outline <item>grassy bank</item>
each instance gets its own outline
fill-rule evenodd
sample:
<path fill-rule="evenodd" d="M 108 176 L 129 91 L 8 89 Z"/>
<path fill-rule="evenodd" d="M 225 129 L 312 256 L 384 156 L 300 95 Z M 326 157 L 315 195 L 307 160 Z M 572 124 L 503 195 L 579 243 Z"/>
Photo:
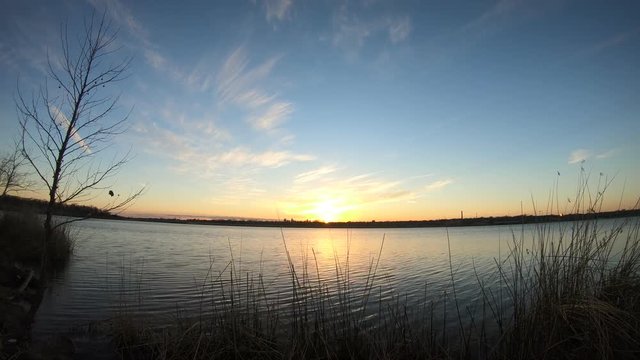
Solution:
<path fill-rule="evenodd" d="M 42 220 L 36 215 L 30 212 L 7 212 L 0 219 L 0 246 L 3 250 L 0 258 L 4 261 L 9 263 L 18 262 L 26 266 L 38 267 L 40 263 L 45 233 Z M 73 251 L 74 243 L 66 227 L 59 227 L 54 229 L 52 240 L 46 244 L 48 270 L 54 271 L 63 267 L 68 261 Z"/>
<path fill-rule="evenodd" d="M 211 269 L 202 282 L 201 311 L 195 315 L 176 313 L 173 326 L 156 327 L 152 321 L 136 314 L 133 307 L 123 304 L 122 311 L 111 323 L 111 332 L 122 357 L 129 359 L 184 359 L 224 358 L 391 359 L 414 358 L 561 359 L 592 358 L 602 359 L 637 358 L 640 354 L 640 223 L 628 217 L 613 228 L 606 228 L 596 219 L 566 223 L 554 230 L 551 224 L 538 224 L 532 238 L 514 232 L 507 256 L 496 260 L 493 274 L 477 274 L 478 298 L 474 306 L 464 305 L 457 298 L 455 264 L 450 262 L 450 283 L 443 297 L 435 300 L 426 287 L 420 308 L 410 307 L 402 294 L 395 294 L 393 300 L 382 303 L 373 300 L 374 294 L 386 291 L 377 271 L 385 248 L 383 240 L 378 256 L 372 259 L 363 286 L 354 287 L 349 266 L 349 253 L 341 257 L 335 255 L 334 278 L 321 278 L 313 248 L 300 265 L 292 261 L 283 235 L 283 243 L 288 257 L 290 286 L 286 292 L 274 297 L 265 284 L 261 272 L 256 276 L 238 273 L 233 256 L 223 272 L 214 275 Z"/>
<path fill-rule="evenodd" d="M 57 228 L 52 239 L 46 247 L 48 261 L 42 277 L 40 270 L 41 257 L 43 249 L 43 241 L 45 234 L 42 220 L 32 213 L 5 212 L 0 215 L 0 359 L 23 358 L 29 349 L 31 323 L 42 298 L 47 276 L 63 268 L 67 263 L 73 251 L 73 242 L 66 228 Z"/>

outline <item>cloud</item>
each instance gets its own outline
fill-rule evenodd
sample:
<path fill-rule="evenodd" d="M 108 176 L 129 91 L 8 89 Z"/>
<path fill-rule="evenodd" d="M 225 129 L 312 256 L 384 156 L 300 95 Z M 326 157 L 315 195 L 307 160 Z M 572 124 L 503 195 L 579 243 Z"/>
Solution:
<path fill-rule="evenodd" d="M 122 26 L 126 27 L 129 32 L 138 40 L 142 42 L 146 45 L 150 44 L 149 39 L 149 33 L 141 23 L 136 19 L 131 11 L 119 0 L 88 0 L 86 1 L 97 10 L 102 11 L 107 11 L 113 21 L 115 21 Z"/>
<path fill-rule="evenodd" d="M 220 179 L 231 176 L 247 176 L 247 172 L 259 169 L 278 168 L 291 163 L 315 160 L 315 156 L 297 152 L 287 149 L 294 137 L 280 128 L 294 111 L 294 105 L 263 89 L 263 82 L 266 82 L 279 58 L 274 56 L 252 67 L 245 49 L 242 45 L 234 49 L 220 64 L 217 70 L 207 71 L 207 61 L 201 61 L 191 74 L 184 79 L 191 90 L 209 92 L 213 100 L 212 105 L 199 105 L 193 108 L 185 109 L 174 106 L 173 101 L 169 101 L 159 107 L 149 106 L 143 116 L 149 121 L 154 121 L 152 125 L 140 123 L 136 130 L 146 150 L 158 156 L 168 159 L 169 169 L 177 172 L 192 174 L 200 178 L 215 179 L 217 184 L 221 184 Z M 256 151 L 254 144 L 255 140 L 250 138 L 253 133 L 245 133 L 239 138 L 233 137 L 226 129 L 218 126 L 227 114 L 242 120 L 261 135 L 266 133 L 272 141 L 277 134 L 276 141 Z M 201 112 L 203 116 L 198 116 L 197 110 Z"/>
<path fill-rule="evenodd" d="M 333 166 L 324 166 L 317 169 L 306 172 L 299 174 L 295 177 L 294 183 L 300 184 L 303 183 L 307 183 L 318 179 L 328 174 L 335 172 L 337 168 Z"/>
<path fill-rule="evenodd" d="M 227 58 L 218 72 L 216 81 L 217 85 L 216 94 L 216 99 L 221 107 L 233 105 L 247 113 L 246 121 L 257 131 L 271 131 L 282 125 L 293 113 L 294 105 L 290 102 L 279 99 L 279 97 L 264 90 L 262 84 L 270 75 L 278 61 L 280 57 L 271 57 L 257 66 L 251 67 L 244 47 L 237 47 Z"/>
<path fill-rule="evenodd" d="M 489 3 L 464 22 L 450 29 L 445 29 L 426 41 L 420 46 L 425 46 L 431 60 L 439 62 L 447 62 L 453 57 L 457 57 L 471 48 L 478 46 L 488 39 L 512 29 L 531 20 L 549 13 L 562 6 L 563 1 L 546 0 L 536 1 L 514 0 L 498 0 Z"/>
<path fill-rule="evenodd" d="M 205 136 L 210 139 L 215 139 L 221 141 L 230 141 L 232 138 L 231 134 L 227 131 L 217 126 L 214 121 L 210 120 L 203 120 L 194 122 L 194 127 L 199 131 Z"/>
<path fill-rule="evenodd" d="M 134 15 L 132 11 L 119 0 L 86 0 L 92 6 L 100 13 L 104 11 L 109 15 L 109 18 L 121 27 L 125 28 L 137 44 L 130 46 L 135 49 L 139 48 L 148 64 L 157 70 L 168 74 L 175 79 L 183 80 L 185 77 L 182 71 L 172 63 L 157 50 L 157 46 L 151 41 L 150 33 L 145 27 Z"/>
<path fill-rule="evenodd" d="M 257 166 L 275 168 L 294 162 L 301 162 L 314 160 L 316 158 L 310 155 L 294 154 L 287 151 L 267 151 L 259 153 L 255 153 L 243 147 L 238 147 L 226 152 L 210 157 L 208 162 L 211 162 L 222 165 L 239 166 Z"/>
<path fill-rule="evenodd" d="M 409 35 L 411 31 L 411 22 L 408 16 L 397 20 L 390 23 L 388 29 L 389 34 L 389 38 L 392 43 L 397 43 L 402 41 L 406 39 Z"/>
<path fill-rule="evenodd" d="M 270 105 L 262 115 L 250 118 L 249 120 L 252 125 L 255 129 L 262 130 L 271 130 L 277 127 L 287 119 L 291 115 L 293 111 L 293 107 L 291 103 L 282 102 L 278 102 Z"/>
<path fill-rule="evenodd" d="M 604 159 L 609 158 L 615 155 L 618 151 L 618 149 L 610 149 L 610 150 L 600 153 L 595 156 L 597 160 L 598 159 Z"/>
<path fill-rule="evenodd" d="M 444 180 L 439 180 L 431 183 L 426 186 L 425 189 L 428 192 L 439 190 L 453 183 L 453 179 L 446 179 Z"/>
<path fill-rule="evenodd" d="M 60 32 L 51 30 L 52 28 L 57 29 L 58 23 L 52 23 L 50 17 L 43 13 L 32 13 L 24 14 L 9 10 L 10 16 L 1 17 L 3 24 L 0 37 L 0 63 L 3 67 L 3 71 L 11 72 L 11 77 L 15 74 L 24 72 L 26 65 L 41 73 L 29 80 L 40 81 L 42 75 L 47 75 L 49 70 L 47 59 L 50 59 L 54 69 L 61 64 L 62 51 L 60 45 Z M 30 74 L 26 73 L 24 77 L 29 78 Z"/>
<path fill-rule="evenodd" d="M 386 35 L 392 44 L 396 44 L 405 40 L 411 32 L 411 20 L 409 16 L 405 15 L 401 16 L 385 15 L 374 17 L 363 18 L 359 16 L 360 11 L 354 11 L 350 10 L 348 4 L 344 4 L 334 13 L 333 20 L 333 33 L 332 42 L 333 46 L 343 50 L 348 58 L 353 60 L 358 57 L 359 53 L 369 38 L 373 38 L 379 35 Z"/>
<path fill-rule="evenodd" d="M 216 194 L 209 201 L 217 206 L 224 204 L 231 205 L 238 205 L 239 200 L 249 200 L 255 203 L 256 199 L 263 199 L 268 196 L 267 192 L 253 176 L 233 175 L 228 178 L 222 180 L 216 187 Z"/>
<path fill-rule="evenodd" d="M 569 164 L 573 164 L 578 163 L 584 161 L 588 159 L 592 156 L 592 152 L 590 150 L 584 149 L 577 149 L 573 151 L 572 151 L 569 157 L 568 162 Z"/>
<path fill-rule="evenodd" d="M 600 159 L 604 159 L 609 158 L 615 155 L 618 151 L 618 149 L 612 149 L 599 153 L 595 153 L 591 150 L 587 149 L 576 149 L 570 153 L 568 161 L 569 164 L 574 164 L 582 162 L 587 160 L 591 158 Z"/>
<path fill-rule="evenodd" d="M 234 99 L 236 103 L 243 105 L 249 108 L 257 108 L 268 104 L 275 100 L 275 95 L 268 95 L 261 90 L 254 88 L 255 89 L 250 89 L 237 95 L 235 99 Z"/>
<path fill-rule="evenodd" d="M 267 21 L 271 22 L 275 20 L 279 21 L 283 21 L 287 17 L 290 12 L 291 8 L 293 4 L 293 0 L 265 0 L 266 16 Z"/>
<path fill-rule="evenodd" d="M 363 46 L 365 39 L 371 35 L 379 26 L 378 24 L 367 22 L 363 22 L 356 18 L 352 18 L 347 14 L 346 9 L 338 13 L 338 15 L 334 17 L 334 25 L 335 29 L 332 41 L 334 46 L 338 47 L 355 55 L 359 49 Z"/>
<path fill-rule="evenodd" d="M 73 141 L 72 143 L 67 145 L 69 150 L 72 150 L 76 145 L 83 149 L 83 152 L 91 153 L 92 152 L 90 147 L 74 127 L 71 132 L 71 136 Z M 70 126 L 70 122 L 65 114 L 61 112 L 59 108 L 51 104 L 50 110 L 56 123 L 60 126 L 63 126 L 66 131 Z"/>
<path fill-rule="evenodd" d="M 202 178 L 211 178 L 219 175 L 221 171 L 226 173 L 238 168 L 278 168 L 294 162 L 305 162 L 314 160 L 316 156 L 295 153 L 285 150 L 276 150 L 270 149 L 262 151 L 254 151 L 245 146 L 229 147 L 227 134 L 222 131 L 212 130 L 210 136 L 205 136 L 199 126 L 180 127 L 180 130 L 172 131 L 161 127 L 156 124 L 149 126 L 138 124 L 133 130 L 139 135 L 140 143 L 148 152 L 173 160 L 174 164 L 169 168 L 181 173 L 189 173 Z"/>
<path fill-rule="evenodd" d="M 150 65 L 156 69 L 160 69 L 164 68 L 167 64 L 167 59 L 158 52 L 154 50 L 150 49 L 145 49 L 144 54 L 145 58 Z"/>
<path fill-rule="evenodd" d="M 217 98 L 220 103 L 232 102 L 237 105 L 251 107 L 255 105 L 256 98 L 262 99 L 265 102 L 270 97 L 265 95 L 264 91 L 259 88 L 259 84 L 269 76 L 280 57 L 271 57 L 258 66 L 253 68 L 249 68 L 249 61 L 244 47 L 238 47 L 229 55 L 218 72 L 216 80 L 217 86 Z"/>

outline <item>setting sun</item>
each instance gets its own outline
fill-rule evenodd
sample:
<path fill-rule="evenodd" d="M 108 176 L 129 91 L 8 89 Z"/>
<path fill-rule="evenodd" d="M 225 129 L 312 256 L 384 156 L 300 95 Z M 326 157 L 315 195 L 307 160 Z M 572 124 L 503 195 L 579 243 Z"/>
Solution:
<path fill-rule="evenodd" d="M 312 215 L 318 220 L 325 222 L 333 222 L 342 220 L 341 217 L 347 208 L 338 204 L 343 201 L 341 201 L 334 199 L 327 199 L 322 201 L 315 203 L 309 212 Z"/>

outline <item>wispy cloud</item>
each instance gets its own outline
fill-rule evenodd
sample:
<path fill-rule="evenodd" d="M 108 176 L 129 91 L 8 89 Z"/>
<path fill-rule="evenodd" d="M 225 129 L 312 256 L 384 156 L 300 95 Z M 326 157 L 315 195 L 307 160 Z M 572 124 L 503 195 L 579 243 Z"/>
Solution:
<path fill-rule="evenodd" d="M 249 67 L 249 60 L 244 47 L 239 47 L 232 52 L 225 61 L 218 72 L 216 81 L 217 85 L 216 92 L 216 98 L 221 108 L 232 104 L 247 113 L 246 121 L 256 130 L 270 132 L 279 127 L 293 114 L 294 106 L 291 102 L 282 100 L 275 94 L 271 94 L 263 88 L 263 84 L 270 75 L 278 61 L 279 57 L 272 57 L 254 67 Z"/>
<path fill-rule="evenodd" d="M 317 169 L 298 174 L 295 178 L 294 182 L 299 184 L 302 183 L 307 183 L 318 179 L 328 174 L 335 172 L 338 169 L 334 166 L 324 166 Z"/>
<path fill-rule="evenodd" d="M 375 35 L 386 32 L 390 42 L 394 44 L 399 43 L 407 39 L 411 32 L 411 19 L 408 15 L 398 16 L 385 15 L 371 18 L 363 18 L 359 16 L 357 11 L 352 11 L 347 4 L 343 4 L 334 14 L 333 19 L 333 31 L 332 44 L 336 47 L 343 50 L 349 59 L 353 60 L 358 57 L 359 52 L 365 45 L 367 39 Z"/>
<path fill-rule="evenodd" d="M 50 109 L 52 115 L 53 115 L 55 122 L 59 124 L 59 126 L 63 126 L 66 131 L 71 125 L 69 120 L 65 114 L 61 112 L 59 108 L 51 104 Z M 71 131 L 73 143 L 68 145 L 70 150 L 76 145 L 83 149 L 83 152 L 91 153 L 91 149 L 76 129 L 72 127 Z"/>
<path fill-rule="evenodd" d="M 411 31 L 411 22 L 409 16 L 404 16 L 406 17 L 400 18 L 395 20 L 390 23 L 388 29 L 389 37 L 392 43 L 397 43 L 405 40 L 409 35 Z"/>
<path fill-rule="evenodd" d="M 255 203 L 257 199 L 264 200 L 268 195 L 267 190 L 252 176 L 234 175 L 220 181 L 216 186 L 217 191 L 209 201 L 217 206 L 224 205 L 230 205 L 237 206 L 239 200 L 249 200 Z"/>
<path fill-rule="evenodd" d="M 158 48 L 151 39 L 150 33 L 142 23 L 137 19 L 129 8 L 119 0 L 88 0 L 86 1 L 99 12 L 106 11 L 110 19 L 120 26 L 127 30 L 136 43 L 131 45 L 132 48 L 139 48 L 148 64 L 157 70 L 170 75 L 175 79 L 183 80 L 185 76 L 181 70 L 167 59 L 158 49 Z"/>
<path fill-rule="evenodd" d="M 615 155 L 618 151 L 618 149 L 611 149 L 600 153 L 595 156 L 597 160 L 598 159 L 604 159 L 609 158 Z"/>
<path fill-rule="evenodd" d="M 293 0 L 265 0 L 266 18 L 268 22 L 277 21 L 282 21 L 286 19 L 289 14 L 291 9 L 293 5 Z"/>
<path fill-rule="evenodd" d="M 428 192 L 436 191 L 446 187 L 453 183 L 453 179 L 446 179 L 442 180 L 438 180 L 431 183 L 426 186 L 425 189 Z"/>
<path fill-rule="evenodd" d="M 238 147 L 222 153 L 214 155 L 209 158 L 209 161 L 220 165 L 239 166 L 255 166 L 275 168 L 294 162 L 302 162 L 314 160 L 314 156 L 302 154 L 295 154 L 288 151 L 273 151 L 271 150 L 258 153 L 255 153 L 244 147 Z"/>
<path fill-rule="evenodd" d="M 498 34 L 508 31 L 514 27 L 527 22 L 537 17 L 553 11 L 561 5 L 562 1 L 540 1 L 536 2 L 521 0 L 500 0 L 489 3 L 473 16 L 457 26 L 448 29 L 423 42 L 422 46 L 426 46 L 430 60 L 441 62 L 447 62 L 451 57 L 458 56 L 469 49 Z"/>
<path fill-rule="evenodd" d="M 334 17 L 334 25 L 335 29 L 332 41 L 334 46 L 341 48 L 347 51 L 357 52 L 363 45 L 366 38 L 370 36 L 372 32 L 374 32 L 378 26 L 377 24 L 362 21 L 348 13 L 346 6 L 344 6 Z"/>
<path fill-rule="evenodd" d="M 615 155 L 619 150 L 614 148 L 615 149 L 610 149 L 605 151 L 599 152 L 595 152 L 591 150 L 587 149 L 577 149 L 572 151 L 569 156 L 568 161 L 569 164 L 574 164 L 582 162 L 592 158 L 599 159 L 606 159 L 611 157 Z"/>
<path fill-rule="evenodd" d="M 96 10 L 103 11 L 107 11 L 107 12 L 112 20 L 125 27 L 130 33 L 133 36 L 138 40 L 142 42 L 146 45 L 150 45 L 149 38 L 149 33 L 143 25 L 138 21 L 130 10 L 119 0 L 87 0 L 87 2 L 93 6 Z"/>
<path fill-rule="evenodd" d="M 586 149 L 577 149 L 573 151 L 572 151 L 569 156 L 568 163 L 571 164 L 579 163 L 588 159 L 592 156 L 592 152 L 590 150 Z"/>
<path fill-rule="evenodd" d="M 264 92 L 260 89 L 254 88 L 241 93 L 234 99 L 236 103 L 241 104 L 249 108 L 258 108 L 266 105 L 270 103 L 275 100 L 275 95 L 269 95 Z"/>
<path fill-rule="evenodd" d="M 255 129 L 262 130 L 271 130 L 277 127 L 285 121 L 293 112 L 293 107 L 291 103 L 284 102 L 272 103 L 262 114 L 252 117 L 249 120 L 252 125 Z"/>
<path fill-rule="evenodd" d="M 279 57 L 272 57 L 255 67 L 249 69 L 249 62 L 245 47 L 242 46 L 235 49 L 227 58 L 221 67 L 217 74 L 216 80 L 217 86 L 216 92 L 218 102 L 222 104 L 231 102 L 239 106 L 251 108 L 266 104 L 273 100 L 274 96 L 266 95 L 266 92 L 260 88 L 260 84 L 270 75 L 277 62 Z M 200 79 L 202 76 L 193 76 Z"/>
<path fill-rule="evenodd" d="M 496 31 L 507 22 L 514 21 L 512 16 L 521 6 L 525 5 L 523 1 L 517 0 L 499 0 L 475 18 L 464 25 L 459 31 L 460 31 L 466 34 L 472 34 L 475 36 L 483 36 Z"/>
<path fill-rule="evenodd" d="M 207 178 L 217 175 L 221 171 L 227 171 L 232 168 L 278 168 L 294 162 L 306 162 L 316 159 L 313 155 L 296 153 L 286 150 L 278 150 L 270 149 L 262 151 L 254 151 L 245 146 L 230 147 L 223 141 L 228 138 L 225 133 L 212 132 L 212 136 L 203 136 L 196 126 L 192 131 L 172 131 L 156 125 L 148 126 L 139 123 L 134 130 L 140 135 L 141 145 L 150 152 L 173 160 L 175 165 L 170 168 L 182 173 L 186 172 L 198 177 Z"/>
<path fill-rule="evenodd" d="M 38 76 L 47 74 L 48 70 L 47 58 L 50 59 L 54 67 L 58 65 L 58 60 L 61 56 L 61 52 L 59 44 L 59 32 L 50 29 L 58 25 L 50 23 L 51 19 L 41 14 L 29 14 L 32 16 L 26 16 L 14 13 L 9 17 L 3 17 L 2 20 L 5 23 L 1 32 L 0 39 L 0 62 L 6 70 L 10 70 L 20 73 L 26 69 L 25 65 L 34 69 L 39 72 Z"/>

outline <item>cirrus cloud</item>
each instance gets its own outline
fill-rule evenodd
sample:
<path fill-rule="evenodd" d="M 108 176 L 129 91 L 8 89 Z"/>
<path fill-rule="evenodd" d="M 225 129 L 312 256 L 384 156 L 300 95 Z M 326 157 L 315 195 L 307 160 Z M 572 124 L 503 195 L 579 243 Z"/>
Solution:
<path fill-rule="evenodd" d="M 588 159 L 592 156 L 592 152 L 590 150 L 586 149 L 575 149 L 577 150 L 573 150 L 569 156 L 568 163 L 571 164 L 579 163 Z"/>

